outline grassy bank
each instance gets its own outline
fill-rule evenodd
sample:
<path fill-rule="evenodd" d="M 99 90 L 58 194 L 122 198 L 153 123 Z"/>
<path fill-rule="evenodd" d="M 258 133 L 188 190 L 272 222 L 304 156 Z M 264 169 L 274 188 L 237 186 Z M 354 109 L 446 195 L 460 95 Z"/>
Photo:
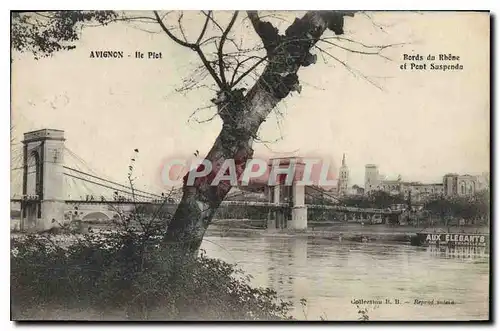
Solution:
<path fill-rule="evenodd" d="M 276 320 L 289 319 L 290 303 L 278 298 L 276 292 L 267 288 L 255 288 L 249 285 L 249 277 L 232 265 L 216 259 L 209 258 L 203 254 L 195 258 L 181 258 L 170 251 L 159 248 L 159 236 L 151 233 L 140 233 L 128 230 L 118 230 L 104 236 L 100 234 L 68 235 L 64 245 L 57 241 L 63 236 L 16 236 L 11 239 L 11 315 L 13 320 L 61 319 L 68 320 L 238 320 Z"/>

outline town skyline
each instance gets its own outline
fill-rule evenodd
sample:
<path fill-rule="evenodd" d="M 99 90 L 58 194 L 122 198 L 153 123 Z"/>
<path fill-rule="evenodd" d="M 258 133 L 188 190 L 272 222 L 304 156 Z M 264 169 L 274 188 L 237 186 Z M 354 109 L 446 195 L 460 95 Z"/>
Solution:
<path fill-rule="evenodd" d="M 410 182 L 426 184 L 442 183 L 443 177 L 449 174 L 467 175 L 476 176 L 481 176 L 486 174 L 489 175 L 490 171 L 485 169 L 484 171 L 476 172 L 470 172 L 458 173 L 449 171 L 447 172 L 443 172 L 440 178 L 438 174 L 436 181 L 425 182 L 421 180 L 413 178 L 412 179 L 406 178 L 400 173 L 387 173 L 383 171 L 383 165 L 381 168 L 381 165 L 376 163 L 365 163 L 362 167 L 364 172 L 366 166 L 371 165 L 376 166 L 379 172 L 379 176 L 380 180 L 394 181 L 399 180 L 405 182 Z M 349 170 L 349 176 L 352 168 L 348 165 L 348 155 L 344 153 L 346 161 L 346 165 Z M 364 181 L 360 183 L 349 183 L 349 186 L 357 185 L 364 188 Z M 348 179 L 350 180 L 350 175 Z"/>

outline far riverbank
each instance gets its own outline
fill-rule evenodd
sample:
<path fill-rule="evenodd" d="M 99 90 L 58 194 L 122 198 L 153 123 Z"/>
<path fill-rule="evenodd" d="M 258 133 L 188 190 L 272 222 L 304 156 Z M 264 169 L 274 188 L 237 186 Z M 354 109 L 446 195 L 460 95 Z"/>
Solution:
<path fill-rule="evenodd" d="M 216 220 L 209 227 L 206 232 L 206 236 L 221 237 L 297 237 L 340 241 L 365 242 L 410 243 L 410 238 L 420 232 L 430 233 L 481 234 L 489 234 L 489 228 L 485 226 L 450 226 L 418 227 L 407 225 L 390 226 L 383 224 L 372 225 L 368 224 L 350 223 L 337 223 L 315 224 L 303 231 L 283 229 L 270 230 L 258 225 L 253 221 L 231 220 Z M 91 227 L 94 231 L 105 230 L 112 230 L 115 226 L 108 222 L 98 224 L 88 224 L 84 223 L 84 228 Z M 16 232 L 16 226 L 13 227 L 11 221 L 11 230 Z"/>
<path fill-rule="evenodd" d="M 299 237 L 360 242 L 364 241 L 373 242 L 386 242 L 409 243 L 411 236 L 419 232 L 434 233 L 454 233 L 477 234 L 489 234 L 489 228 L 484 226 L 459 226 L 441 227 L 437 226 L 433 227 L 395 226 L 379 225 L 366 225 L 346 223 L 310 228 L 303 231 L 297 231 L 285 229 L 281 230 L 272 230 L 257 228 L 234 227 L 226 225 L 222 225 L 212 224 L 207 230 L 206 235 L 210 236 L 229 237 L 291 237 Z"/>

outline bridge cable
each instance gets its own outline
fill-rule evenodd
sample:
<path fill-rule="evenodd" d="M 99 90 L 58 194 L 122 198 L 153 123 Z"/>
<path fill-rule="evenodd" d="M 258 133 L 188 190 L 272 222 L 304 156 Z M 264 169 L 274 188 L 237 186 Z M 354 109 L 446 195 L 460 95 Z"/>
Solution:
<path fill-rule="evenodd" d="M 110 183 L 129 189 L 131 189 L 130 186 L 124 185 L 112 180 L 103 178 L 107 176 L 105 176 L 100 173 L 99 173 L 92 168 L 86 161 L 68 148 L 66 148 L 67 151 L 91 173 L 88 173 L 84 171 L 79 167 L 80 173 L 84 174 L 91 177 Z M 68 167 L 67 169 L 70 170 L 79 171 Z M 141 192 L 143 193 L 150 194 L 149 192 Z"/>
<path fill-rule="evenodd" d="M 77 161 L 81 163 L 84 166 L 92 173 L 95 175 L 99 175 L 97 172 L 92 169 L 84 159 L 79 156 L 74 152 L 72 150 L 65 146 L 65 150 Z"/>
<path fill-rule="evenodd" d="M 66 148 L 68 152 L 80 162 L 86 166 L 94 175 L 92 175 L 88 173 L 82 172 L 82 173 L 100 180 L 123 187 L 129 189 L 130 189 L 130 186 L 124 185 L 112 180 L 102 178 L 102 177 L 106 177 L 101 174 L 99 174 L 90 167 L 87 162 L 80 157 L 75 153 L 68 148 Z M 154 196 L 154 197 L 163 198 L 163 197 L 157 194 L 144 191 L 134 188 L 134 191 L 136 191 Z M 72 169 L 68 167 L 69 170 L 75 170 L 73 169 Z"/>
<path fill-rule="evenodd" d="M 322 196 L 315 196 L 310 193 L 305 193 L 305 196 L 312 198 L 313 202 L 315 200 L 320 200 L 320 202 L 331 205 L 335 205 L 337 203 L 333 201 L 327 199 Z"/>
<path fill-rule="evenodd" d="M 130 189 L 130 186 L 120 184 L 115 181 L 109 179 L 109 177 L 106 181 L 103 177 L 107 177 L 93 170 L 88 163 L 74 152 L 68 148 L 66 146 L 66 150 L 76 159 L 81 163 L 92 173 L 98 177 L 93 177 L 95 178 L 103 180 L 108 182 L 109 183 L 115 184 L 125 188 Z M 136 191 L 151 195 L 155 197 L 162 198 L 164 197 L 157 194 L 145 191 L 140 190 L 134 187 L 134 191 Z M 87 175 L 91 175 L 89 174 L 87 173 Z"/>
<path fill-rule="evenodd" d="M 67 176 L 68 176 L 90 183 L 107 188 L 124 193 L 126 193 L 131 195 L 133 194 L 129 191 L 121 190 L 122 189 L 117 189 L 107 185 L 96 182 L 80 177 L 76 176 L 66 173 L 63 174 Z M 149 199 L 151 199 L 151 197 L 143 195 L 135 194 L 138 196 L 143 197 Z"/>
<path fill-rule="evenodd" d="M 82 165 L 93 173 L 97 175 L 97 173 L 80 157 L 73 152 L 68 148 L 64 149 L 76 160 L 76 164 L 74 165 L 79 169 L 75 169 L 68 167 L 62 166 L 69 169 L 70 170 L 77 171 L 88 176 L 92 176 L 83 170 L 80 165 Z M 94 192 L 97 196 L 100 195 L 102 198 L 102 194 L 99 194 L 93 190 L 90 189 L 87 185 L 85 181 L 81 182 L 85 187 L 90 195 L 94 195 Z M 114 189 L 113 187 L 113 191 L 117 191 Z M 95 177 L 99 179 L 101 178 L 97 177 Z"/>
<path fill-rule="evenodd" d="M 75 188 L 80 186 L 83 185 L 85 189 L 85 192 L 77 192 L 75 193 L 80 194 L 80 197 L 83 201 L 83 196 L 85 195 L 89 196 L 87 195 L 93 196 L 95 192 L 96 196 L 100 195 L 92 189 L 87 186 L 87 183 L 84 181 L 79 184 L 77 184 L 75 179 L 72 178 L 72 182 L 75 184 Z M 78 169 L 84 173 L 82 168 L 81 165 L 83 165 L 83 161 L 78 160 L 78 156 L 70 150 L 69 149 L 65 147 L 64 151 L 68 152 L 69 156 L 73 157 L 76 160 L 75 165 Z M 91 172 L 95 172 L 91 169 L 90 170 Z M 91 168 L 87 166 L 86 166 L 86 168 Z"/>
<path fill-rule="evenodd" d="M 75 153 L 70 150 L 69 148 L 65 147 L 65 151 L 68 152 L 70 156 L 74 158 L 75 162 L 75 166 L 79 169 L 75 169 L 68 167 L 63 166 L 63 168 L 68 168 L 69 170 L 78 171 L 83 174 L 87 176 L 92 176 L 83 170 L 81 166 L 85 167 L 87 171 L 88 170 L 93 173 L 97 176 L 97 172 L 92 169 L 84 160 Z M 103 194 L 99 194 L 93 190 L 90 189 L 85 181 L 81 182 L 85 187 L 90 195 L 93 196 L 95 192 L 96 196 L 101 195 L 102 198 Z M 117 191 L 114 189 L 113 187 L 113 191 Z"/>
<path fill-rule="evenodd" d="M 92 175 L 88 173 L 81 171 L 81 173 L 100 180 L 120 186 L 125 188 L 130 189 L 130 187 L 113 181 L 101 178 L 105 176 L 99 176 L 99 174 L 92 169 L 84 160 L 75 153 L 68 149 L 67 149 L 69 153 L 71 153 L 73 157 L 77 158 L 79 162 L 80 162 L 86 166 L 95 176 Z M 140 191 L 143 193 L 154 195 L 154 196 L 159 197 L 159 195 L 156 195 L 148 192 Z M 68 168 L 66 169 L 78 171 L 77 170 L 67 167 Z"/>
<path fill-rule="evenodd" d="M 336 197 L 332 195 L 327 193 L 326 191 L 322 190 L 320 190 L 320 189 L 313 186 L 309 186 L 309 188 L 310 188 L 325 195 L 330 197 L 336 201 L 336 202 L 340 202 L 340 200 Z"/>
<path fill-rule="evenodd" d="M 62 167 L 64 168 L 82 174 L 86 175 L 93 178 L 98 179 L 102 181 L 116 185 L 124 188 L 131 189 L 130 187 L 116 182 L 104 179 L 100 177 L 89 174 L 70 167 L 64 166 Z M 143 193 L 151 195 L 155 197 L 162 198 L 162 196 L 148 192 L 136 189 L 134 189 L 134 191 Z"/>
<path fill-rule="evenodd" d="M 94 189 L 95 188 L 90 188 L 85 181 L 82 181 L 77 184 L 76 182 L 77 181 L 73 179 L 73 180 L 75 184 L 75 188 L 83 185 L 84 191 L 83 193 L 77 191 L 77 194 L 82 193 L 82 194 L 80 195 L 83 201 L 83 195 L 87 195 L 93 196 L 95 192 L 97 194 Z M 79 164 L 76 164 L 77 167 L 81 169 Z"/>

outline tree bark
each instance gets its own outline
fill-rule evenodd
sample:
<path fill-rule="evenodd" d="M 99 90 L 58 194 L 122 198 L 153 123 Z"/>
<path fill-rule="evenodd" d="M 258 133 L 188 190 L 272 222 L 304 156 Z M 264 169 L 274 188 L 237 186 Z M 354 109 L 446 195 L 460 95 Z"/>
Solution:
<path fill-rule="evenodd" d="M 268 62 L 262 74 L 245 96 L 241 90 L 221 90 L 214 101 L 217 105 L 219 115 L 223 122 L 222 128 L 213 146 L 205 158 L 212 164 L 212 172 L 203 178 L 197 178 L 192 186 L 187 185 L 187 174 L 184 178 L 183 196 L 165 235 L 165 243 L 178 245 L 185 253 L 197 253 L 204 235 L 217 209 L 231 188 L 230 183 L 222 181 L 217 187 L 209 185 L 226 159 L 234 159 L 238 177 L 242 174 L 246 163 L 253 155 L 252 143 L 256 137 L 260 126 L 265 120 L 274 107 L 292 91 L 300 89 L 297 73 L 300 67 L 315 63 L 316 57 L 310 54 L 311 49 L 328 28 L 338 34 L 343 34 L 343 18 L 354 14 L 347 12 L 308 12 L 301 18 L 296 20 L 289 26 L 284 35 L 280 35 L 277 29 L 268 22 L 261 21 L 256 12 L 247 12 L 249 17 L 267 52 Z"/>

